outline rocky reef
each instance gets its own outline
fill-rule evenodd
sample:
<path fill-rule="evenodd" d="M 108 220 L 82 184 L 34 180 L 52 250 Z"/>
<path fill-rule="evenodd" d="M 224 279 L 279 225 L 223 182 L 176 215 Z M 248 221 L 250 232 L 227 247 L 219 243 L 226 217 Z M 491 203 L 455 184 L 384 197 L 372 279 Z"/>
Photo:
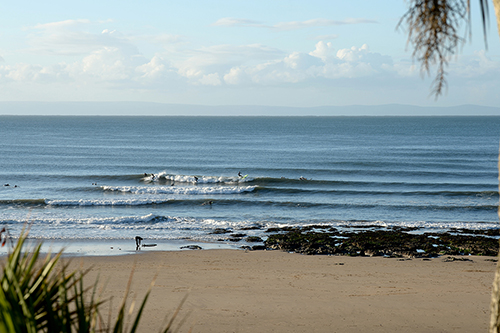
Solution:
<path fill-rule="evenodd" d="M 271 233 L 264 243 L 264 248 L 271 250 L 280 250 L 312 255 L 316 254 L 333 255 L 366 256 L 387 256 L 417 258 L 423 258 L 436 257 L 440 255 L 474 255 L 497 256 L 499 247 L 499 230 L 486 230 L 482 231 L 461 229 L 452 232 L 438 233 L 420 232 L 413 228 L 394 228 L 381 230 L 377 227 L 371 228 L 376 230 L 339 231 L 334 228 L 318 227 L 324 230 L 319 230 L 316 226 L 302 228 L 292 228 L 267 230 Z"/>

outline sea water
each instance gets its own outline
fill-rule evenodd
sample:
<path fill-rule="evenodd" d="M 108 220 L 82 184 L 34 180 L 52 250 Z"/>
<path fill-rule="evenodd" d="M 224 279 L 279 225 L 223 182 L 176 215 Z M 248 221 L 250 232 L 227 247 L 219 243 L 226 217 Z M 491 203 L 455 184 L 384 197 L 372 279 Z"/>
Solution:
<path fill-rule="evenodd" d="M 500 132 L 500 117 L 70 117 L 0 116 L 0 224 L 16 237 L 26 225 L 30 225 L 30 236 L 41 239 L 79 239 L 95 241 L 101 239 L 132 239 L 138 235 L 149 240 L 177 240 L 188 239 L 212 242 L 229 242 L 220 229 L 264 237 L 268 228 L 317 224 L 337 227 L 375 225 L 386 227 L 398 226 L 442 230 L 457 228 L 486 229 L 498 227 L 498 159 Z"/>

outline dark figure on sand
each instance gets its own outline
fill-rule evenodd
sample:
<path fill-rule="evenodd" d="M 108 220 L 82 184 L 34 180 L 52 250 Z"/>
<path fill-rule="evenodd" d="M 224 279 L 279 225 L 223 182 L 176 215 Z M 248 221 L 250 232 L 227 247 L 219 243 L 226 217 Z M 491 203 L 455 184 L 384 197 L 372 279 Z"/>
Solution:
<path fill-rule="evenodd" d="M 136 250 L 139 250 L 141 245 L 141 243 L 143 239 L 142 237 L 138 236 L 135 237 L 136 246 Z"/>

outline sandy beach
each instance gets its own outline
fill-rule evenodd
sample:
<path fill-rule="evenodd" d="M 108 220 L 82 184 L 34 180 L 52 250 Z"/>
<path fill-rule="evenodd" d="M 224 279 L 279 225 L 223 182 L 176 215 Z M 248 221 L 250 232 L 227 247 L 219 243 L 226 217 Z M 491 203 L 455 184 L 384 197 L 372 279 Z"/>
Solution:
<path fill-rule="evenodd" d="M 141 251 L 136 254 L 117 256 L 94 256 L 73 257 L 70 265 L 74 268 L 92 268 L 85 281 L 93 281 L 99 276 L 101 284 L 107 283 L 102 297 L 112 297 L 115 308 L 120 304 L 132 269 L 134 274 L 129 297 L 140 302 L 156 274 L 156 280 L 140 325 L 140 332 L 157 332 L 165 318 L 170 317 L 187 294 L 187 299 L 174 323 L 179 332 L 302 332 L 485 332 L 488 328 L 490 292 L 496 265 L 492 257 L 456 257 L 470 260 L 446 261 L 447 256 L 428 260 L 375 257 L 309 256 L 277 251 L 205 250 L 186 251 Z"/>

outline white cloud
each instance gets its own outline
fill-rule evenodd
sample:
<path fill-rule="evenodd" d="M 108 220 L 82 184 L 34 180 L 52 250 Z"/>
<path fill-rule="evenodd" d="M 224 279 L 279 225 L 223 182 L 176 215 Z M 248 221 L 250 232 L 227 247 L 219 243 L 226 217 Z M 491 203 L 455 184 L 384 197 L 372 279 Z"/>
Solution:
<path fill-rule="evenodd" d="M 184 37 L 180 35 L 176 35 L 163 33 L 152 37 L 152 40 L 158 43 L 163 44 L 175 44 L 180 43 L 184 41 Z M 142 35 L 141 38 L 145 38 Z"/>
<path fill-rule="evenodd" d="M 67 20 L 42 24 L 38 24 L 34 26 L 35 29 L 46 30 L 51 30 L 53 31 L 58 30 L 62 30 L 84 24 L 85 25 L 91 23 L 91 21 L 87 19 L 78 19 L 74 20 Z"/>
<path fill-rule="evenodd" d="M 243 19 L 227 17 L 225 18 L 221 18 L 211 25 L 214 26 L 219 26 L 238 27 L 269 27 L 259 22 L 247 19 Z"/>
<path fill-rule="evenodd" d="M 67 83 L 70 81 L 64 65 L 60 65 L 44 66 L 31 64 L 19 63 L 14 65 L 8 65 L 0 66 L 0 82 L 4 83 L 15 82 L 25 83 L 28 82 L 33 82 L 43 84 L 48 84 L 56 82 L 63 82 Z"/>
<path fill-rule="evenodd" d="M 321 18 L 316 18 L 318 19 L 314 19 L 303 21 L 282 22 L 275 25 L 273 27 L 279 30 L 293 30 L 306 28 L 313 27 L 318 27 L 333 26 L 350 24 L 373 23 L 377 23 L 376 21 L 367 19 L 351 19 L 351 18 L 344 20 L 340 21 Z"/>
<path fill-rule="evenodd" d="M 69 20 L 36 25 L 33 32 L 28 37 L 28 42 L 31 46 L 30 51 L 39 54 L 66 55 L 72 56 L 81 55 L 107 47 L 114 47 L 123 49 L 131 53 L 138 53 L 137 48 L 123 35 L 117 31 L 104 28 L 100 29 L 101 33 L 91 32 L 92 29 L 97 30 L 104 23 L 98 22 L 91 22 L 90 20 L 83 19 L 79 20 Z"/>
<path fill-rule="evenodd" d="M 212 74 L 203 75 L 203 76 L 200 80 L 199 78 L 199 83 L 201 83 L 203 85 L 217 86 L 222 84 L 220 77 L 218 73 L 210 73 Z"/>
<path fill-rule="evenodd" d="M 293 52 L 286 57 L 283 61 L 286 67 L 296 70 L 306 70 L 310 68 L 315 66 L 317 67 L 322 65 L 322 62 L 316 57 L 306 54 L 298 52 Z"/>
<path fill-rule="evenodd" d="M 480 76 L 481 78 L 488 77 L 500 77 L 500 70 L 498 61 L 493 61 L 487 54 L 484 50 L 474 52 L 474 56 L 463 56 L 459 57 L 460 61 L 451 63 L 449 68 L 452 69 L 454 75 L 466 78 L 471 78 Z"/>
<path fill-rule="evenodd" d="M 302 21 L 281 22 L 274 25 L 267 25 L 257 21 L 247 19 L 226 17 L 227 18 L 221 18 L 211 25 L 214 26 L 241 27 L 253 27 L 273 29 L 280 31 L 294 30 L 315 27 L 319 27 L 334 26 L 352 24 L 377 23 L 377 21 L 368 19 L 358 18 L 359 19 L 350 18 L 343 20 L 334 20 L 319 18 Z M 327 39 L 336 38 L 333 34 Z"/>
<path fill-rule="evenodd" d="M 367 45 L 336 50 L 331 42 L 320 41 L 315 45 L 315 49 L 308 53 L 294 51 L 286 54 L 279 50 L 260 45 L 220 45 L 182 52 L 188 57 L 181 60 L 167 60 L 158 53 L 149 59 L 135 52 L 130 52 L 131 48 L 123 48 L 112 46 L 106 46 L 91 52 L 80 60 L 69 64 L 62 63 L 51 68 L 34 65 L 2 66 L 0 73 L 5 79 L 20 81 L 38 82 L 52 80 L 72 80 L 77 84 L 92 84 L 103 84 L 109 87 L 114 85 L 135 87 L 170 86 L 172 82 L 186 84 L 210 86 L 233 85 L 275 85 L 305 82 L 311 83 L 316 80 L 365 77 L 383 73 L 397 75 L 398 71 L 394 69 L 390 57 L 371 52 Z M 103 34 L 113 34 L 116 32 L 104 30 Z"/>
<path fill-rule="evenodd" d="M 210 47 L 206 47 L 185 53 L 190 57 L 181 61 L 175 61 L 172 65 L 178 68 L 179 74 L 185 77 L 198 79 L 204 75 L 215 72 L 225 73 L 233 67 L 239 65 L 250 63 L 256 63 L 276 58 L 284 53 L 279 50 L 262 45 L 256 44 L 251 45 L 241 45 L 237 46 L 231 45 L 218 45 Z"/>
<path fill-rule="evenodd" d="M 88 56 L 87 56 L 80 62 L 72 66 L 72 72 L 74 77 L 81 74 L 87 76 L 98 78 L 105 81 L 122 80 L 133 78 L 136 66 L 141 65 L 145 62 L 141 59 L 130 57 L 119 49 L 115 47 L 106 47 L 102 49 L 94 52 Z"/>
<path fill-rule="evenodd" d="M 228 73 L 223 76 L 224 82 L 231 85 L 239 85 L 250 82 L 248 80 L 248 76 L 243 69 L 239 67 L 234 67 L 236 68 L 231 68 Z"/>
<path fill-rule="evenodd" d="M 321 59 L 325 62 L 326 62 L 330 59 L 335 56 L 334 51 L 333 44 L 330 42 L 328 42 L 321 41 L 316 44 L 315 49 L 315 50 L 309 53 L 312 56 L 317 57 Z"/>
<path fill-rule="evenodd" d="M 139 72 L 141 78 L 152 79 L 156 79 L 162 76 L 167 69 L 163 59 L 156 55 L 149 62 L 142 65 L 136 67 L 135 70 L 138 74 Z"/>
<path fill-rule="evenodd" d="M 329 35 L 323 35 L 317 36 L 312 39 L 317 40 L 321 40 L 319 41 L 330 40 L 335 39 L 339 37 L 337 34 L 331 34 Z"/>
<path fill-rule="evenodd" d="M 392 67 L 392 59 L 387 56 L 383 56 L 377 53 L 370 52 L 368 46 L 364 45 L 359 48 L 353 47 L 346 49 L 340 49 L 336 52 L 331 42 L 320 41 L 316 45 L 315 50 L 309 53 L 292 52 L 280 60 L 270 61 L 253 66 L 240 66 L 231 68 L 224 76 L 225 82 L 232 85 L 251 82 L 255 84 L 276 85 L 287 83 L 310 82 L 320 79 L 349 79 L 377 75 L 377 74 L 394 75 L 395 73 Z"/>

